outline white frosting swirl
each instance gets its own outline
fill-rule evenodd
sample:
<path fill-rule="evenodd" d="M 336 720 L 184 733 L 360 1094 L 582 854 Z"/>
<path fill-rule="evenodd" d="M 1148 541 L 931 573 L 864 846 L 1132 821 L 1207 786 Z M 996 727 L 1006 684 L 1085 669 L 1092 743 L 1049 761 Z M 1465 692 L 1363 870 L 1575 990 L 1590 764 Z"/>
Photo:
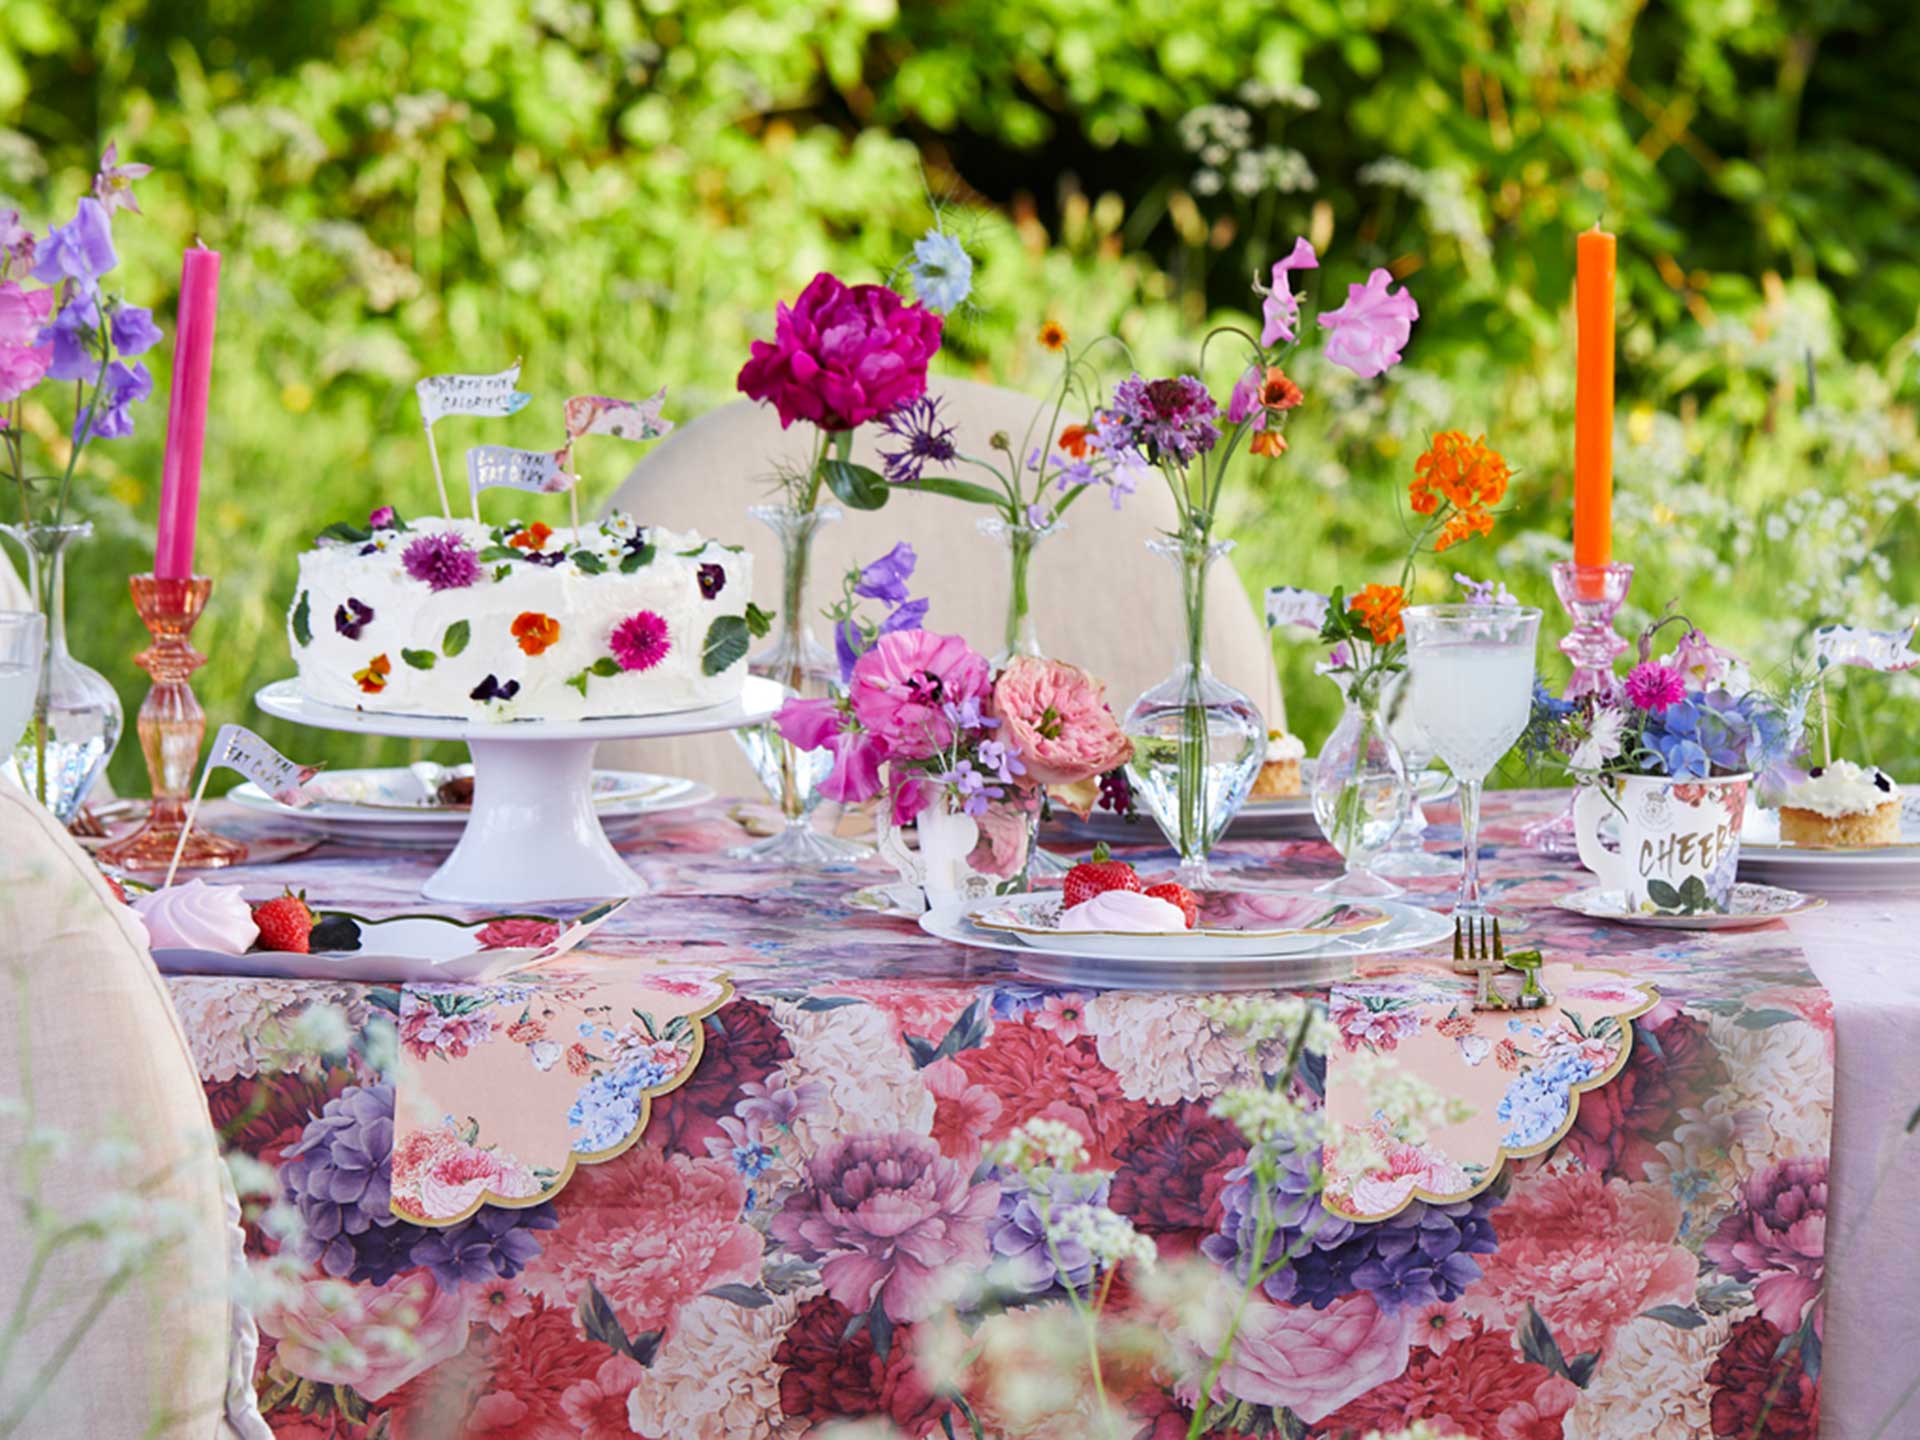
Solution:
<path fill-rule="evenodd" d="M 1108 890 L 1062 912 L 1058 928 L 1064 931 L 1108 931 L 1154 933 L 1183 931 L 1187 928 L 1185 915 L 1181 908 L 1161 898 L 1131 891 Z"/>
<path fill-rule="evenodd" d="M 131 903 L 145 925 L 154 949 L 190 949 L 230 955 L 244 954 L 259 936 L 249 906 L 237 886 L 212 886 L 201 880 L 194 880 L 135 897 Z"/>
<path fill-rule="evenodd" d="M 1300 738 L 1283 731 L 1270 731 L 1264 757 L 1265 763 L 1276 763 L 1303 759 L 1305 755 L 1305 744 Z"/>
<path fill-rule="evenodd" d="M 1881 772 L 1844 760 L 1836 760 L 1824 768 L 1822 773 L 1791 789 L 1780 802 L 1783 806 L 1810 811 L 1829 818 L 1870 813 L 1889 803 L 1898 803 L 1899 791 L 1889 778 L 1885 790 L 1874 782 Z"/>

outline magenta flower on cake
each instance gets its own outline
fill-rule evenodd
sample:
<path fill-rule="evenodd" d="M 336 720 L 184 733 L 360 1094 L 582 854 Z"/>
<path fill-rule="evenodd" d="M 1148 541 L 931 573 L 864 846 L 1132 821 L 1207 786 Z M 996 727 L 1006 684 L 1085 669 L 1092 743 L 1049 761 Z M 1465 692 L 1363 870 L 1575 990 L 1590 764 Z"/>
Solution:
<path fill-rule="evenodd" d="M 615 661 L 623 671 L 645 671 L 653 668 L 666 658 L 672 648 L 666 620 L 655 612 L 644 610 L 617 624 L 610 638 L 610 648 Z"/>
<path fill-rule="evenodd" d="M 1652 714 L 1662 714 L 1685 699 L 1686 691 L 1684 679 L 1678 671 L 1663 663 L 1644 661 L 1634 667 L 1627 677 L 1626 690 L 1629 701 L 1635 706 Z"/>
<path fill-rule="evenodd" d="M 941 343 L 942 319 L 921 306 L 908 304 L 886 285 L 847 285 L 824 271 L 816 276 L 792 306 L 778 306 L 774 341 L 753 341 L 751 356 L 738 374 L 737 389 L 755 400 L 775 405 L 784 430 L 796 420 L 805 420 L 831 432 L 852 429 L 920 397 L 926 390 L 927 365 Z"/>
<path fill-rule="evenodd" d="M 1325 346 L 1326 358 L 1364 378 L 1376 377 L 1399 362 L 1414 321 L 1419 317 L 1418 305 L 1407 290 L 1393 291 L 1390 272 L 1376 267 L 1364 285 L 1349 284 L 1347 302 L 1337 310 L 1319 314 L 1318 324 L 1332 332 Z"/>
<path fill-rule="evenodd" d="M 989 664 L 960 637 L 910 629 L 883 635 L 854 665 L 850 687 L 852 710 L 863 728 L 883 743 L 892 756 L 924 760 L 945 749 L 954 739 L 954 723 L 947 709 L 986 699 L 991 679 Z"/>
<path fill-rule="evenodd" d="M 476 552 L 457 535 L 445 531 L 422 536 L 407 547 L 402 556 L 403 566 L 409 576 L 425 583 L 434 592 L 470 587 L 478 581 L 481 571 Z"/>
<path fill-rule="evenodd" d="M 1015 749 L 1033 784 L 1069 785 L 1097 776 L 1125 763 L 1132 756 L 1132 744 L 1121 731 L 1104 698 L 1104 684 L 1086 671 L 1065 662 L 1020 656 L 1011 660 L 994 685 L 989 712 L 1002 722 L 998 738 Z"/>

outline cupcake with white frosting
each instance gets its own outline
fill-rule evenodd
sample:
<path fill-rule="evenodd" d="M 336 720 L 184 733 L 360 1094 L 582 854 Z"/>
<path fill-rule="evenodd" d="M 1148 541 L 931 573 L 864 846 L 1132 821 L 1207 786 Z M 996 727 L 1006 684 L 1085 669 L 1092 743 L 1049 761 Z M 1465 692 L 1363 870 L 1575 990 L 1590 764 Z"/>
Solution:
<path fill-rule="evenodd" d="M 1297 737 L 1283 730 L 1269 730 L 1262 767 L 1256 777 L 1251 792 L 1253 798 L 1286 798 L 1299 796 L 1302 792 L 1301 762 L 1305 755 L 1305 744 Z"/>
<path fill-rule="evenodd" d="M 1826 848 L 1865 848 L 1892 845 L 1900 839 L 1901 809 L 1899 789 L 1883 771 L 1838 759 L 1827 766 L 1811 769 L 1808 780 L 1790 790 L 1782 799 L 1779 811 L 1781 840 L 1786 844 Z"/>

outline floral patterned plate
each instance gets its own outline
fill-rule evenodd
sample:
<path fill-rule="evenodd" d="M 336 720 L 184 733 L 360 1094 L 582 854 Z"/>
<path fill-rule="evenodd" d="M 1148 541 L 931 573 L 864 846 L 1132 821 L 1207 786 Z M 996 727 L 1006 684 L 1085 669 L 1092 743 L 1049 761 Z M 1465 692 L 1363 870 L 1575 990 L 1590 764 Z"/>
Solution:
<path fill-rule="evenodd" d="M 1822 908 L 1827 902 L 1789 889 L 1745 882 L 1735 884 L 1727 913 L 1666 914 L 1641 912 L 1629 909 L 1623 892 L 1595 888 L 1584 889 L 1559 898 L 1555 903 L 1560 908 L 1585 917 L 1656 928 L 1688 930 L 1728 930 L 1749 928 Z"/>
<path fill-rule="evenodd" d="M 519 914 L 464 920 L 431 914 L 366 917 L 341 911 L 317 910 L 310 954 L 255 950 L 241 955 L 190 949 L 155 949 L 152 957 L 162 973 L 406 983 L 425 981 L 483 984 L 571 951 L 628 903 L 623 898 L 598 903 L 572 918 Z"/>
<path fill-rule="evenodd" d="M 1384 926 L 1390 918 L 1386 911 L 1368 902 L 1336 901 L 1317 895 L 1261 890 L 1215 890 L 1201 893 L 1199 923 L 1190 930 L 1170 932 L 1144 932 L 1071 930 L 1062 929 L 1063 899 L 1058 892 L 1002 897 L 971 912 L 969 918 L 979 929 L 1015 937 L 1026 944 L 1060 953 L 1196 958 L 1235 956 L 1270 956 L 1314 949 L 1326 940 Z"/>

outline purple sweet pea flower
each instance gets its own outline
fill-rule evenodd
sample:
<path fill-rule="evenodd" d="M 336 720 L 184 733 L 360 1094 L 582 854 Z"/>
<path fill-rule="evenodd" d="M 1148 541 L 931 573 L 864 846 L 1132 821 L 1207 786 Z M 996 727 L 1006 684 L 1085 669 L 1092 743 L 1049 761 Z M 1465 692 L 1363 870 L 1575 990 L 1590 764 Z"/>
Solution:
<path fill-rule="evenodd" d="M 142 361 L 130 367 L 117 359 L 109 365 L 104 394 L 92 415 L 90 430 L 83 431 L 82 426 L 88 415 L 84 409 L 76 416 L 73 431 L 74 444 L 80 444 L 89 434 L 99 438 L 125 438 L 133 434 L 131 406 L 149 397 L 152 391 L 152 377 Z"/>
<path fill-rule="evenodd" d="M 886 554 L 863 568 L 854 589 L 856 595 L 892 604 L 900 604 L 908 599 L 908 582 L 918 561 L 912 544 L 903 541 L 898 543 Z"/>
<path fill-rule="evenodd" d="M 1299 298 L 1290 291 L 1291 270 L 1319 268 L 1317 256 L 1310 242 L 1298 237 L 1290 254 L 1273 266 L 1271 288 L 1265 292 L 1262 305 L 1264 324 L 1260 339 L 1263 347 L 1270 347 L 1280 340 L 1292 341 L 1296 339 L 1294 327 L 1298 320 Z"/>
<path fill-rule="evenodd" d="M 51 342 L 53 359 L 45 374 L 51 379 L 92 381 L 98 376 L 101 365 L 90 345 L 99 329 L 99 311 L 92 297 L 84 292 L 76 292 L 39 334 L 41 344 Z"/>
<path fill-rule="evenodd" d="M 37 240 L 32 231 L 22 223 L 18 210 L 0 210 L 0 265 L 16 263 L 30 271 L 34 263 Z"/>
<path fill-rule="evenodd" d="M 894 608 L 878 627 L 877 635 L 885 635 L 899 631 L 923 628 L 924 621 L 930 606 L 930 600 L 923 598 L 909 600 Z"/>
<path fill-rule="evenodd" d="M 117 157 L 117 142 L 109 142 L 101 158 L 100 167 L 94 182 L 94 193 L 109 217 L 117 209 L 125 209 L 135 214 L 141 213 L 132 190 L 132 182 L 151 174 L 152 166 L 139 163 L 119 163 Z"/>
<path fill-rule="evenodd" d="M 1393 292 L 1390 272 L 1378 267 L 1371 272 L 1365 285 L 1349 284 L 1347 303 L 1336 310 L 1319 314 L 1318 324 L 1332 332 L 1325 347 L 1326 358 L 1364 378 L 1376 377 L 1399 362 L 1414 321 L 1419 317 L 1419 307 L 1407 289 Z"/>
<path fill-rule="evenodd" d="M 90 294 L 94 291 L 99 277 L 117 264 L 108 211 L 98 200 L 84 196 L 78 203 L 75 218 L 66 226 L 54 228 L 38 251 L 33 277 L 45 283 L 52 284 L 71 279 Z"/>
<path fill-rule="evenodd" d="M 153 322 L 150 310 L 137 306 L 122 306 L 113 312 L 110 329 L 114 349 L 124 357 L 133 358 L 145 353 L 163 338 L 162 333 Z"/>

